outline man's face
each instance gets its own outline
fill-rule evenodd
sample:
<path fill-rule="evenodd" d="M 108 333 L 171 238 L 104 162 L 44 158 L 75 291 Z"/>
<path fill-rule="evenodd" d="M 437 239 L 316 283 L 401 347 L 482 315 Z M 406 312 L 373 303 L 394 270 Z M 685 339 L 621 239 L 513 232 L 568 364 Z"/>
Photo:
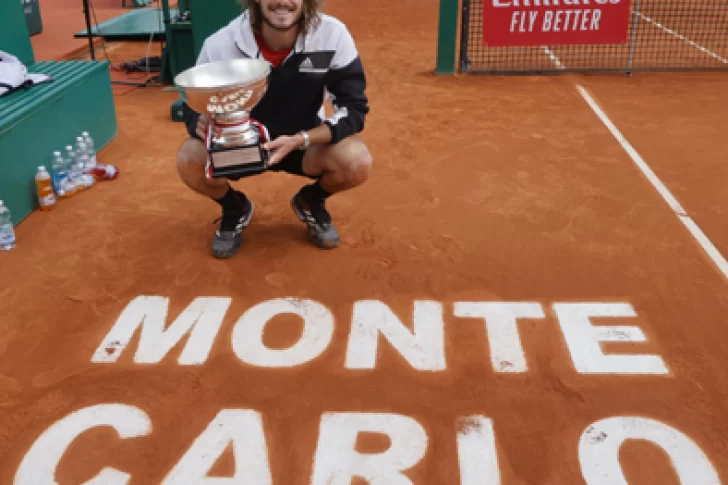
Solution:
<path fill-rule="evenodd" d="M 274 29 L 281 31 L 286 31 L 296 26 L 302 15 L 302 6 L 303 0 L 257 0 L 261 7 L 263 18 L 266 23 Z"/>

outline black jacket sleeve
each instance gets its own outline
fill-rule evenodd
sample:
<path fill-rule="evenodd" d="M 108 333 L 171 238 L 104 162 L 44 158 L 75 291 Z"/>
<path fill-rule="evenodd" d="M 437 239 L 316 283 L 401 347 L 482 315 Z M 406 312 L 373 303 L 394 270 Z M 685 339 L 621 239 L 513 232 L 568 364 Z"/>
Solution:
<path fill-rule="evenodd" d="M 188 103 L 183 103 L 182 108 L 183 116 L 183 120 L 189 135 L 196 138 L 200 138 L 199 137 L 196 132 L 197 130 L 197 125 L 200 115 L 200 114 L 191 109 L 187 104 Z"/>
<path fill-rule="evenodd" d="M 347 30 L 343 30 L 337 48 L 327 75 L 326 86 L 335 110 L 332 116 L 323 121 L 330 128 L 332 135 L 331 144 L 336 143 L 347 137 L 360 132 L 364 129 L 365 119 L 370 110 L 366 93 L 366 78 L 362 61 L 356 49 L 353 39 Z"/>

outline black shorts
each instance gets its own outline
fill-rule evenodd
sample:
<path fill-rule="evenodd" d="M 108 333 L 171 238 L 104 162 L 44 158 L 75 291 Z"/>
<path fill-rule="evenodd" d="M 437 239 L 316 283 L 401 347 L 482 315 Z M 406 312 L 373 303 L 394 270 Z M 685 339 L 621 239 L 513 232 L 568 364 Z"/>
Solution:
<path fill-rule="evenodd" d="M 295 149 L 277 164 L 269 168 L 267 171 L 284 172 L 294 175 L 305 177 L 312 179 L 317 179 L 320 177 L 308 175 L 303 172 L 303 161 L 305 152 L 300 150 Z M 188 135 L 199 140 L 205 142 L 195 132 L 199 115 L 191 110 L 186 104 L 183 104 L 183 111 L 186 115 L 185 120 L 185 124 Z M 244 177 L 248 177 L 252 175 L 227 177 L 232 180 L 238 180 Z"/>
<path fill-rule="evenodd" d="M 283 172 L 299 176 L 315 179 L 316 177 L 304 173 L 303 168 L 303 162 L 306 151 L 295 149 L 282 159 L 279 163 L 269 167 L 268 171 Z"/>
<path fill-rule="evenodd" d="M 284 172 L 290 174 L 309 178 L 314 180 L 320 177 L 306 174 L 303 170 L 303 161 L 306 151 L 295 149 L 282 160 L 278 163 L 268 168 L 266 172 Z M 227 179 L 235 181 L 260 174 L 256 173 L 257 174 L 247 175 L 226 177 Z M 195 135 L 193 138 L 201 139 Z"/>
<path fill-rule="evenodd" d="M 293 175 L 305 177 L 316 180 L 319 177 L 306 174 L 303 170 L 303 160 L 306 152 L 299 150 L 294 150 L 290 153 L 278 163 L 268 168 L 266 172 L 284 172 Z M 260 173 L 255 174 L 227 177 L 228 179 L 237 181 L 238 180 L 256 175 L 260 175 Z"/>

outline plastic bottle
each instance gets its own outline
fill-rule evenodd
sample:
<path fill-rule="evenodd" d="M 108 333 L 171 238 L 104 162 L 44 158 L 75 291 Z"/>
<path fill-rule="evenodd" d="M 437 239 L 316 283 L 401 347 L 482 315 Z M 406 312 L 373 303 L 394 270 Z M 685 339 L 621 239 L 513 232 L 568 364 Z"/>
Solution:
<path fill-rule="evenodd" d="M 87 147 L 82 137 L 77 137 L 75 150 L 76 158 L 76 167 L 77 177 L 80 183 L 87 189 L 94 185 L 96 178 L 92 175 L 85 172 L 91 168 L 89 165 L 89 157 Z"/>
<path fill-rule="evenodd" d="M 84 171 L 89 168 L 88 163 L 88 158 L 87 147 L 84 141 L 83 137 L 77 137 L 75 146 L 76 160 L 80 168 Z"/>
<path fill-rule="evenodd" d="M 99 164 L 94 168 L 87 171 L 87 173 L 93 175 L 96 180 L 112 180 L 118 178 L 119 172 L 116 166 L 108 164 Z"/>
<path fill-rule="evenodd" d="M 13 226 L 11 219 L 11 212 L 0 199 L 0 250 L 8 251 L 16 247 L 16 239 Z"/>
<path fill-rule="evenodd" d="M 71 165 L 75 164 L 76 155 L 74 150 L 72 146 L 67 144 L 66 149 L 66 161 Z"/>
<path fill-rule="evenodd" d="M 38 198 L 40 205 L 40 209 L 43 211 L 50 211 L 56 208 L 56 197 L 53 189 L 51 176 L 44 166 L 39 166 L 38 171 L 35 178 Z"/>
<path fill-rule="evenodd" d="M 86 189 L 86 186 L 81 181 L 80 177 L 83 173 L 78 171 L 77 163 L 77 157 L 76 153 L 71 145 L 67 145 L 66 148 L 66 162 L 68 169 L 68 175 L 69 185 L 73 187 L 73 194 L 76 194 Z"/>
<path fill-rule="evenodd" d="M 71 197 L 77 193 L 81 189 L 79 189 L 77 181 L 73 178 L 73 165 L 74 161 L 68 154 L 68 146 L 67 149 L 67 156 L 63 157 L 63 164 L 65 175 L 64 179 L 61 186 L 63 194 L 59 196 L 66 197 Z M 69 152 L 73 153 L 72 148 Z"/>
<path fill-rule="evenodd" d="M 68 147 L 66 147 L 66 156 L 61 156 L 57 162 L 54 157 L 54 163 L 60 164 L 62 167 L 59 173 L 63 174 L 58 176 L 55 173 L 55 168 L 53 168 L 54 172 L 52 175 L 60 179 L 60 186 L 56 193 L 59 197 L 68 198 L 73 196 L 78 191 L 76 182 L 73 177 L 72 168 L 73 161 L 69 158 L 68 153 L 69 153 Z M 70 152 L 73 152 L 72 148 Z"/>
<path fill-rule="evenodd" d="M 88 164 L 87 169 L 92 169 L 96 167 L 98 163 L 97 160 L 95 148 L 94 141 L 86 130 L 82 134 L 83 140 L 86 146 L 88 158 Z"/>
<path fill-rule="evenodd" d="M 60 197 L 66 197 L 64 182 L 68 175 L 66 168 L 65 161 L 60 151 L 53 152 L 53 157 L 51 165 L 51 173 L 54 192 Z"/>
<path fill-rule="evenodd" d="M 83 143 L 84 161 L 86 167 L 85 170 L 85 174 L 93 176 L 95 181 L 104 180 L 112 180 L 117 178 L 119 174 L 118 167 L 111 165 L 98 163 L 97 152 L 96 154 L 94 141 L 86 130 L 84 131 L 80 139 Z M 80 145 L 79 137 L 77 138 L 76 151 L 78 153 Z"/>
<path fill-rule="evenodd" d="M 67 145 L 65 149 L 65 160 L 68 172 L 69 179 L 75 184 L 76 180 L 76 175 L 75 171 L 76 165 L 76 153 L 72 145 Z"/>

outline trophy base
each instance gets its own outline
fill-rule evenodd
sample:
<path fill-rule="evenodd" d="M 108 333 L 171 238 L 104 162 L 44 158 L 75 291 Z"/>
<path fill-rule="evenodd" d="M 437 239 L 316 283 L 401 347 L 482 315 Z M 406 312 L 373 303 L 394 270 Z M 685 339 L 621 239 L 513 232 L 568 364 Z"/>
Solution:
<path fill-rule="evenodd" d="M 208 126 L 207 138 L 208 164 L 206 172 L 209 178 L 237 178 L 261 173 L 267 171 L 270 152 L 262 147 L 269 139 L 267 128 L 243 114 L 243 121 L 225 123 L 219 122 L 221 131 L 218 137 L 213 137 L 211 126 Z"/>
<path fill-rule="evenodd" d="M 213 147 L 208 150 L 209 161 L 208 174 L 209 178 L 221 178 L 243 176 L 258 174 L 266 171 L 268 167 L 268 152 L 262 148 L 261 144 L 236 147 Z"/>

